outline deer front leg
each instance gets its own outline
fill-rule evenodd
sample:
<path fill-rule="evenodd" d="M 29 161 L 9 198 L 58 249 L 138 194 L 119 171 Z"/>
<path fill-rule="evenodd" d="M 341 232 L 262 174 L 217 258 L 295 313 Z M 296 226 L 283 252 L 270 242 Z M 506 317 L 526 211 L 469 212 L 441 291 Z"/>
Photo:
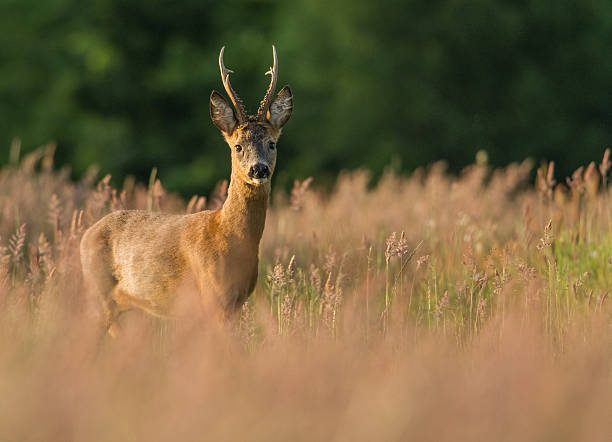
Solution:
<path fill-rule="evenodd" d="M 220 330 L 226 328 L 227 320 L 226 306 L 223 302 L 224 296 L 224 288 L 215 280 L 213 275 L 202 272 L 196 275 L 196 281 L 201 315 L 204 322 L 209 324 L 214 328 Z"/>

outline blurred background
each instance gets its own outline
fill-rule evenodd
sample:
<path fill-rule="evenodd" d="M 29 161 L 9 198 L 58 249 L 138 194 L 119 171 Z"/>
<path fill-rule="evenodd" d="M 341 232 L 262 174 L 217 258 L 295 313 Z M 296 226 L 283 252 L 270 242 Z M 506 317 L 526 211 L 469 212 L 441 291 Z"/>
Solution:
<path fill-rule="evenodd" d="M 236 72 L 231 81 L 251 112 L 255 112 L 270 80 L 264 74 L 272 62 L 271 45 L 276 44 L 279 54 L 279 86 L 291 84 L 295 99 L 294 113 L 279 144 L 278 186 L 312 175 L 321 183 L 330 182 L 340 169 L 366 167 L 376 176 L 389 166 L 404 172 L 443 158 L 455 172 L 473 161 L 477 151 L 484 150 L 493 166 L 532 157 L 537 161 L 556 160 L 560 176 L 600 156 L 612 140 L 612 2 L 608 0 L 447 0 L 443 1 L 269 0 L 216 1 L 204 0 L 0 0 L 0 165 L 9 162 L 11 141 L 20 138 L 22 154 L 50 141 L 57 142 L 57 163 L 70 166 L 76 179 L 95 163 L 118 184 L 128 173 L 144 181 L 155 166 L 166 188 L 186 194 L 207 192 L 229 173 L 228 148 L 210 120 L 208 99 L 212 88 L 224 93 L 216 60 L 221 46 L 226 45 L 225 64 Z"/>

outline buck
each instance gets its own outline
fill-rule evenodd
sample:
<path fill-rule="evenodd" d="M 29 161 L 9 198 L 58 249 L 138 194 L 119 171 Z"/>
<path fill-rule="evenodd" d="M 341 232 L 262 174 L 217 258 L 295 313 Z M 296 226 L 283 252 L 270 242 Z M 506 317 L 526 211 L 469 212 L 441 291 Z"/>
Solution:
<path fill-rule="evenodd" d="M 270 190 L 270 181 L 275 168 L 277 152 L 276 144 L 283 127 L 290 117 L 293 106 L 291 89 L 285 85 L 274 98 L 278 75 L 277 51 L 273 45 L 273 65 L 266 74 L 271 76 L 270 84 L 255 116 L 248 115 L 242 102 L 230 84 L 229 75 L 234 72 L 224 66 L 224 47 L 220 50 L 219 63 L 223 85 L 233 105 L 233 109 L 222 95 L 213 90 L 210 97 L 210 112 L 213 123 L 221 132 L 231 151 L 231 176 L 226 200 L 220 210 L 184 215 L 165 214 L 136 210 L 122 210 L 108 214 L 88 229 L 81 240 L 80 251 L 84 281 L 88 292 L 102 301 L 106 329 L 113 337 L 117 332 L 117 320 L 121 313 L 134 309 L 140 309 L 157 316 L 168 316 L 181 293 L 181 289 L 187 282 L 194 284 L 204 311 L 216 317 L 227 318 L 241 306 L 254 289 L 257 280 L 259 244 L 263 233 Z"/>

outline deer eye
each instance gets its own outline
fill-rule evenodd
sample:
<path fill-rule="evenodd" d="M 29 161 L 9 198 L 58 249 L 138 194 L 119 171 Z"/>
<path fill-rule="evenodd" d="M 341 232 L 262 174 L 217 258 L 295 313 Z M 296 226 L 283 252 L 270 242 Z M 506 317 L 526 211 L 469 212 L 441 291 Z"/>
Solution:
<path fill-rule="evenodd" d="M 275 144 L 274 142 L 270 142 L 269 144 L 269 148 L 270 150 L 274 150 L 275 148 Z"/>
<path fill-rule="evenodd" d="M 243 149 L 241 145 L 235 145 L 235 151 L 239 153 L 242 152 Z"/>

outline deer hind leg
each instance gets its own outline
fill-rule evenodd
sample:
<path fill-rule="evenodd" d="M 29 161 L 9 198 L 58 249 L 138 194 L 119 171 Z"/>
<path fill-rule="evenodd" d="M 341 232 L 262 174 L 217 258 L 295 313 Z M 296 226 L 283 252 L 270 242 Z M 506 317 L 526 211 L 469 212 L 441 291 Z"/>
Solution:
<path fill-rule="evenodd" d="M 110 296 L 116 286 L 117 282 L 110 272 L 105 272 L 103 267 L 101 266 L 88 274 L 84 275 L 85 284 L 89 297 L 89 301 L 90 305 L 95 303 L 97 305 L 90 309 L 96 311 L 95 315 L 102 324 L 103 332 L 112 334 L 111 327 L 116 320 L 120 312 L 115 302 Z"/>
<path fill-rule="evenodd" d="M 108 299 L 104 301 L 105 320 L 104 324 L 106 332 L 113 338 L 117 338 L 119 334 L 119 327 L 117 322 L 118 318 L 122 311 L 121 311 L 116 303 L 113 299 Z"/>
<path fill-rule="evenodd" d="M 120 308 L 112 297 L 113 293 L 116 289 L 118 282 L 113 274 L 109 256 L 104 247 L 100 247 L 100 243 L 94 243 L 91 241 L 86 246 L 93 244 L 99 247 L 83 247 L 82 243 L 81 253 L 83 273 L 85 288 L 87 292 L 90 309 L 96 312 L 102 326 L 102 334 L 108 333 L 115 338 L 117 332 L 116 321 L 121 312 Z"/>
<path fill-rule="evenodd" d="M 98 266 L 95 270 L 85 276 L 85 284 L 91 299 L 97 304 L 97 315 L 101 323 L 104 334 L 108 333 L 113 337 L 117 337 L 117 329 L 116 322 L 121 312 L 121 310 L 117 304 L 112 298 L 112 294 L 117 285 L 117 280 L 113 277 L 111 272 L 106 270 L 104 266 Z"/>

